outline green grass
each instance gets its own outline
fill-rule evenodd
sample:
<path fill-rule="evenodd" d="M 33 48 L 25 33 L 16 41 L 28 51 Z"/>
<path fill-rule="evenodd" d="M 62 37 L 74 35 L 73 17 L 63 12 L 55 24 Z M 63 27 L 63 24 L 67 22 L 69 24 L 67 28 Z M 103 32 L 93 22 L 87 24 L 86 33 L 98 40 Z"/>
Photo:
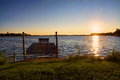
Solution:
<path fill-rule="evenodd" d="M 6 51 L 0 51 L 0 65 L 7 64 L 9 62 L 9 58 L 7 56 Z"/>
<path fill-rule="evenodd" d="M 7 59 L 4 58 L 4 54 L 1 54 L 1 62 L 3 62 L 4 64 L 1 64 L 0 67 L 0 80 L 120 80 L 120 52 L 112 50 L 114 51 L 103 60 L 99 58 L 101 57 L 89 56 L 86 55 L 82 56 L 76 55 L 72 55 L 67 58 L 61 59 L 54 59 L 38 61 L 23 62 L 19 62 L 10 64 L 5 64 L 6 62 L 3 61 Z"/>
<path fill-rule="evenodd" d="M 20 62 L 12 64 L 0 65 L 0 80 L 120 80 L 120 65 L 119 63 L 101 60 L 98 60 L 92 61 L 92 59 L 84 58 L 83 56 L 83 58 L 76 56 L 74 57 L 70 57 L 62 60 L 58 60 L 42 61 L 38 61 L 24 62 Z"/>
<path fill-rule="evenodd" d="M 108 54 L 106 58 L 105 56 L 105 60 L 109 61 L 120 62 L 120 52 L 115 50 L 113 50 L 111 54 L 110 52 L 109 56 Z"/>

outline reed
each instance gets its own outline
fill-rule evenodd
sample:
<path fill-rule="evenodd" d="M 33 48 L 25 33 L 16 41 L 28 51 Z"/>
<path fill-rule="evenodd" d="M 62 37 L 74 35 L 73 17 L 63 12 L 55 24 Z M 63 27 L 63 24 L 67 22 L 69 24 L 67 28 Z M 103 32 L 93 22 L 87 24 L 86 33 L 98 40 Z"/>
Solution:
<path fill-rule="evenodd" d="M 9 58 L 7 56 L 6 51 L 0 51 L 0 65 L 6 64 L 9 63 Z"/>
<path fill-rule="evenodd" d="M 105 60 L 110 61 L 120 62 L 120 52 L 115 50 L 113 50 L 109 55 L 108 54 L 106 58 L 105 56 Z"/>

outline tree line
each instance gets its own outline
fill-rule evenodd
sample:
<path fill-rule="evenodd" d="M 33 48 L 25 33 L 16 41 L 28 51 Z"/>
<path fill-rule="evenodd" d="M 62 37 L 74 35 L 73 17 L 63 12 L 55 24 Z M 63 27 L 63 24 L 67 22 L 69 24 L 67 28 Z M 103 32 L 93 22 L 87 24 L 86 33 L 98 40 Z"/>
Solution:
<path fill-rule="evenodd" d="M 99 35 L 108 36 L 106 35 L 111 36 L 120 36 L 120 29 L 115 29 L 117 30 L 113 32 L 101 33 L 91 33 L 91 35 Z"/>
<path fill-rule="evenodd" d="M 0 33 L 0 36 L 22 36 L 24 34 L 20 33 L 12 33 L 6 32 L 8 33 Z M 24 35 L 26 36 L 30 36 L 30 34 L 25 33 Z"/>

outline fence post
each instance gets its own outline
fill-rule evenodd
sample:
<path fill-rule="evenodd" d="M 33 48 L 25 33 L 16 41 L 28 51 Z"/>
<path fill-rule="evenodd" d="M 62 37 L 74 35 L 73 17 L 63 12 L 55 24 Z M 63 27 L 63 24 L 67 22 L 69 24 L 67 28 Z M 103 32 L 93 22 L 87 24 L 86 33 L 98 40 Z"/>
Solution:
<path fill-rule="evenodd" d="M 26 33 L 22 32 L 23 36 L 23 51 L 24 61 L 25 59 L 25 39 L 24 41 L 25 34 Z"/>
<path fill-rule="evenodd" d="M 58 57 L 58 39 L 57 32 L 55 32 L 56 40 L 56 57 Z"/>
<path fill-rule="evenodd" d="M 16 62 L 16 53 L 14 53 L 14 62 Z"/>

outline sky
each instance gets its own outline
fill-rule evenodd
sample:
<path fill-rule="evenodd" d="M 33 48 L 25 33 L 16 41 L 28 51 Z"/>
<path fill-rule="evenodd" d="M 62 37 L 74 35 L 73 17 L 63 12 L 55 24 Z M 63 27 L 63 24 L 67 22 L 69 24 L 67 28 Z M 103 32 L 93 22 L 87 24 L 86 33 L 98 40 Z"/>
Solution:
<path fill-rule="evenodd" d="M 120 28 L 120 0 L 0 0 L 0 33 L 10 32 L 15 33 L 19 33 L 24 31 L 24 32 L 35 35 L 50 35 L 55 33 L 56 30 L 59 34 L 73 35 L 78 34 L 87 34 L 99 32 L 113 32 L 117 29 L 115 28 Z"/>

